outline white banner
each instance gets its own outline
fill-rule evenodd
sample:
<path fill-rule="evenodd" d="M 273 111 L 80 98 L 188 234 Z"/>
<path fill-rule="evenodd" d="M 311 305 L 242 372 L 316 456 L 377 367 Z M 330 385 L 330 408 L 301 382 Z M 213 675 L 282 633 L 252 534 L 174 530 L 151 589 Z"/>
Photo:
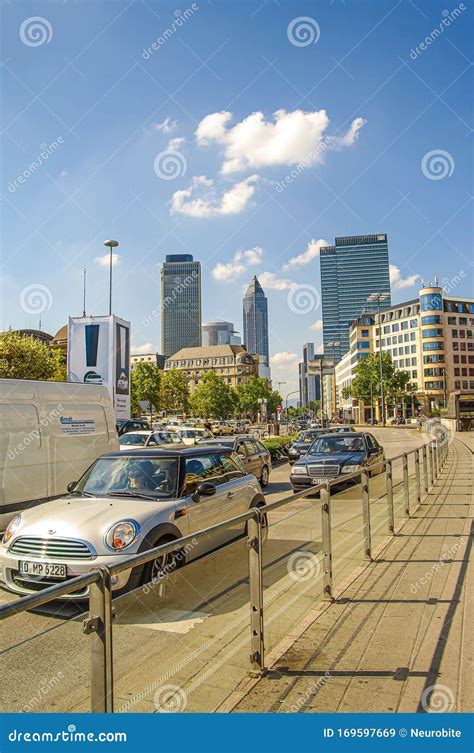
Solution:
<path fill-rule="evenodd" d="M 108 387 L 117 418 L 130 418 L 130 323 L 113 316 L 103 317 L 70 317 L 68 331 L 68 381 L 90 384 L 101 384 Z"/>

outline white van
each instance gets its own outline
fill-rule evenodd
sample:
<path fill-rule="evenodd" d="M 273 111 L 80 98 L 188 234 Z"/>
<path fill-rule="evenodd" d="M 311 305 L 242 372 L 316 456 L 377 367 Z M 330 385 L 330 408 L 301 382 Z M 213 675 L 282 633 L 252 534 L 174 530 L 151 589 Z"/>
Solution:
<path fill-rule="evenodd" d="M 0 379 L 0 531 L 4 530 L 10 519 L 22 510 L 60 496 L 66 492 L 68 483 L 78 479 L 97 457 L 107 452 L 119 450 L 115 418 L 109 392 L 107 387 L 74 383 Z"/>

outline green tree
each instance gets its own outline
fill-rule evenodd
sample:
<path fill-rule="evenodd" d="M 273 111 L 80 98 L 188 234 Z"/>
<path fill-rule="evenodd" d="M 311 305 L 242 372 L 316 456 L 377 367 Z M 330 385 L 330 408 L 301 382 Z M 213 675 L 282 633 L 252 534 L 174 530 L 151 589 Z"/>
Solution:
<path fill-rule="evenodd" d="M 189 388 L 187 382 L 185 371 L 173 368 L 167 371 L 163 372 L 161 383 L 161 407 L 166 412 L 170 412 L 183 413 L 187 412 L 189 401 Z"/>
<path fill-rule="evenodd" d="M 0 336 L 0 378 L 54 381 L 67 381 L 66 367 L 61 352 L 57 349 L 50 349 L 48 345 L 33 338 L 14 332 L 6 332 Z"/>
<path fill-rule="evenodd" d="M 371 398 L 377 400 L 380 395 L 380 357 L 378 353 L 372 353 L 366 358 L 360 360 L 355 370 L 355 375 L 351 383 L 350 388 L 344 390 L 343 395 L 346 398 L 351 396 L 366 403 L 370 404 Z M 382 368 L 385 391 L 387 386 L 391 381 L 395 372 L 392 359 L 389 353 L 382 353 Z"/>
<path fill-rule="evenodd" d="M 143 362 L 139 362 L 131 374 L 131 398 L 132 410 L 134 414 L 140 413 L 139 401 L 146 401 L 149 405 L 151 415 L 153 406 L 157 412 L 160 408 L 160 391 L 162 379 L 162 372 L 157 366 L 151 363 Z"/>
<path fill-rule="evenodd" d="M 276 414 L 277 412 L 278 405 L 282 405 L 283 399 L 280 393 L 276 390 L 272 390 L 269 395 L 267 399 L 267 412 L 270 416 L 270 414 Z"/>
<path fill-rule="evenodd" d="M 194 415 L 206 417 L 226 418 L 233 413 L 236 401 L 235 395 L 231 389 L 224 381 L 222 377 L 218 375 L 213 371 L 208 371 L 203 376 L 190 400 L 191 409 Z"/>
<path fill-rule="evenodd" d="M 238 406 L 240 412 L 251 416 L 254 420 L 261 407 L 261 402 L 263 399 L 268 400 L 271 394 L 271 389 L 267 380 L 259 377 L 251 376 L 247 382 L 237 386 L 236 390 Z"/>
<path fill-rule="evenodd" d="M 387 401 L 397 406 L 401 402 L 403 407 L 402 410 L 405 414 L 405 404 L 408 397 L 412 398 L 412 396 L 415 391 L 415 387 L 410 379 L 410 375 L 407 371 L 397 370 L 393 374 L 391 379 L 387 383 L 386 389 Z"/>

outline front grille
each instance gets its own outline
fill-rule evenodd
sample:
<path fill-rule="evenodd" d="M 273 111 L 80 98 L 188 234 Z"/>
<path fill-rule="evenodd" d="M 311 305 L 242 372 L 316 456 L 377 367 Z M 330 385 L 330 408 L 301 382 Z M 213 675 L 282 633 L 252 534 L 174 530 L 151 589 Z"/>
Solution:
<path fill-rule="evenodd" d="M 316 465 L 308 465 L 308 471 L 309 475 L 316 478 L 334 478 L 340 475 L 340 469 L 339 465 L 333 464 L 318 464 Z"/>
<path fill-rule="evenodd" d="M 47 539 L 36 537 L 21 537 L 14 541 L 9 550 L 11 553 L 27 558 L 31 557 L 36 559 L 79 560 L 91 559 L 95 556 L 86 544 L 78 540 L 58 539 Z"/>
<path fill-rule="evenodd" d="M 16 570 L 11 572 L 12 582 L 22 589 L 31 592 L 38 592 L 46 589 L 53 585 L 57 585 L 59 581 L 62 583 L 78 576 L 70 576 L 65 579 L 60 580 L 52 578 L 44 577 L 37 580 L 32 580 L 24 577 Z M 85 588 L 81 587 L 81 589 L 77 591 L 71 591 L 68 597 L 74 596 L 78 597 L 87 595 L 88 591 L 88 587 Z"/>

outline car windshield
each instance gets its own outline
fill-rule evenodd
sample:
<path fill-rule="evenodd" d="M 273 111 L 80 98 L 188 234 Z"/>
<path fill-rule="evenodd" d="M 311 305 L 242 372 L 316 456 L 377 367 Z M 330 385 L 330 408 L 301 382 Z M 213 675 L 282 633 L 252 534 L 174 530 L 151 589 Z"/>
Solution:
<path fill-rule="evenodd" d="M 312 430 L 314 431 L 307 431 L 301 432 L 299 436 L 298 437 L 297 441 L 306 444 L 311 444 L 315 438 L 316 437 L 317 437 L 320 432 L 316 431 Z"/>
<path fill-rule="evenodd" d="M 180 444 L 181 442 L 180 436 L 175 432 L 167 431 L 169 432 L 161 431 L 155 431 L 153 434 L 153 438 L 156 443 L 165 444 Z"/>
<path fill-rule="evenodd" d="M 119 445 L 138 446 L 144 446 L 147 439 L 147 435 L 134 433 L 126 433 L 119 438 Z"/>
<path fill-rule="evenodd" d="M 316 439 L 311 446 L 311 454 L 322 453 L 340 453 L 361 452 L 365 451 L 365 444 L 363 436 L 334 436 L 324 436 Z"/>
<path fill-rule="evenodd" d="M 97 496 L 125 496 L 148 497 L 154 499 L 169 499 L 177 496 L 178 471 L 178 459 L 163 457 L 157 458 L 106 457 L 98 459 L 82 477 L 74 489 L 74 493 Z"/>

